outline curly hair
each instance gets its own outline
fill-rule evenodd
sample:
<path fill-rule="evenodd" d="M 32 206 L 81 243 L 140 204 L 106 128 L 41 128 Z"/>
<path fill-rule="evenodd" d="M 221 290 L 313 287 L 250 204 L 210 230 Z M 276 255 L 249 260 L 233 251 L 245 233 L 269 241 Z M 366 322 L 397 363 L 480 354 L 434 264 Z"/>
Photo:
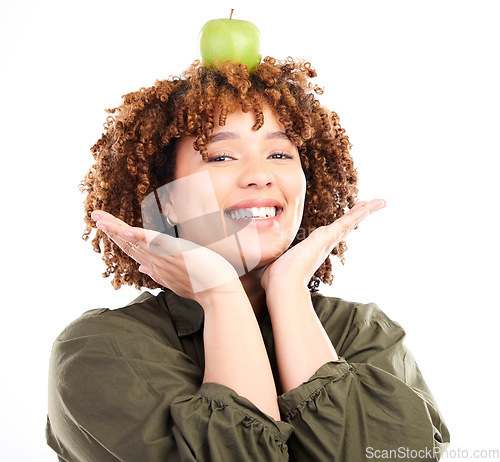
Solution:
<path fill-rule="evenodd" d="M 207 145 L 214 128 L 214 113 L 219 112 L 218 125 L 223 126 L 228 115 L 240 107 L 245 112 L 253 111 L 255 115 L 254 129 L 258 130 L 263 124 L 263 105 L 271 106 L 290 139 L 297 146 L 307 185 L 303 217 L 300 229 L 292 244 L 296 244 L 307 237 L 314 229 L 331 223 L 343 215 L 356 201 L 358 177 L 350 153 L 351 145 L 336 113 L 322 106 L 315 96 L 323 93 L 322 89 L 308 80 L 318 75 L 309 62 L 289 58 L 280 61 L 267 56 L 250 74 L 245 65 L 229 62 L 216 69 L 205 68 L 196 60 L 182 75 L 156 81 L 154 86 L 124 95 L 121 106 L 106 111 L 109 115 L 104 126 L 104 133 L 91 149 L 95 161 L 80 185 L 81 191 L 87 194 L 84 202 L 86 227 L 82 237 L 86 241 L 93 229 L 97 229 L 92 244 L 95 251 L 104 254 L 102 258 L 107 267 L 102 277 L 114 276 L 111 282 L 116 290 L 124 284 L 154 289 L 161 287 L 146 275 L 138 271 L 139 264 L 123 252 L 107 235 L 97 228 L 90 215 L 95 208 L 106 211 L 132 226 L 142 228 L 141 203 L 147 195 L 173 179 L 177 142 L 181 137 L 195 137 L 194 148 L 207 157 Z M 309 291 L 317 291 L 320 281 L 331 285 L 333 278 L 330 257 L 327 257 L 308 283 Z M 347 245 L 343 240 L 330 252 L 343 262 Z"/>

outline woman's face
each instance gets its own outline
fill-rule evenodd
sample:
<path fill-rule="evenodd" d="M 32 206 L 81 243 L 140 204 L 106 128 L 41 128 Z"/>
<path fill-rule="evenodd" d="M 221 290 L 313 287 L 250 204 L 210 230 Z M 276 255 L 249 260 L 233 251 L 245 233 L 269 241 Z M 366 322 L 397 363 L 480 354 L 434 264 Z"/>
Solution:
<path fill-rule="evenodd" d="M 207 149 L 209 159 L 203 160 L 199 152 L 193 148 L 194 138 L 189 137 L 181 140 L 178 146 L 175 173 L 169 203 L 167 207 L 169 218 L 177 223 L 180 237 L 212 249 L 225 257 L 239 270 L 240 275 L 252 269 L 264 266 L 272 262 L 288 248 L 298 231 L 302 218 L 306 188 L 306 183 L 297 148 L 288 137 L 273 111 L 268 106 L 264 111 L 264 125 L 258 130 L 251 129 L 255 122 L 254 112 L 245 113 L 240 110 L 227 116 L 226 126 L 216 126 Z"/>

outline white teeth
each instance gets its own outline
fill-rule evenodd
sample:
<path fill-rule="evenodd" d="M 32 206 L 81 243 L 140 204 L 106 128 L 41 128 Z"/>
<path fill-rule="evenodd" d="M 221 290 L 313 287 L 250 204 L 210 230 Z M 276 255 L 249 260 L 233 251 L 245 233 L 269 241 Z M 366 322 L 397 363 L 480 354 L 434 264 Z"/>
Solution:
<path fill-rule="evenodd" d="M 251 208 L 232 209 L 225 212 L 226 215 L 233 219 L 263 219 L 276 216 L 276 207 L 253 207 Z"/>

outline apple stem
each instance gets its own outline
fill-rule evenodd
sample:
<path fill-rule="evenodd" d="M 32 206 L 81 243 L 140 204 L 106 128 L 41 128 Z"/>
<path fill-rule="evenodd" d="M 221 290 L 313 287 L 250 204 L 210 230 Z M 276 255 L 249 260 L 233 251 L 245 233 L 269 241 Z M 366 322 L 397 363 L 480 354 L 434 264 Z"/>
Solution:
<path fill-rule="evenodd" d="M 231 9 L 230 19 L 229 17 L 230 21 L 232 18 L 232 14 L 233 16 L 234 9 Z"/>

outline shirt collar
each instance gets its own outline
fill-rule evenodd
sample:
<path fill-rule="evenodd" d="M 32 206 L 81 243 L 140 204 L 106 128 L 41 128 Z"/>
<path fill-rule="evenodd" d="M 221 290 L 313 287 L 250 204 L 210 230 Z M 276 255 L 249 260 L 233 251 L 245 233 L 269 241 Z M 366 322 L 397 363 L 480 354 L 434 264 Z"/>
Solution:
<path fill-rule="evenodd" d="M 169 289 L 164 289 L 163 292 L 167 308 L 171 315 L 178 335 L 181 337 L 193 334 L 201 329 L 204 319 L 204 312 L 201 306 L 193 300 L 187 299 L 179 296 Z"/>
<path fill-rule="evenodd" d="M 169 289 L 163 289 L 162 293 L 164 296 L 166 307 L 165 307 L 172 317 L 178 336 L 181 337 L 193 334 L 199 331 L 202 327 L 204 319 L 204 313 L 203 309 L 198 303 L 193 300 L 185 298 L 179 296 Z M 271 322 L 268 314 L 261 324 L 261 325 Z M 312 293 L 312 300 L 315 307 L 316 297 L 314 296 L 321 294 Z"/>

